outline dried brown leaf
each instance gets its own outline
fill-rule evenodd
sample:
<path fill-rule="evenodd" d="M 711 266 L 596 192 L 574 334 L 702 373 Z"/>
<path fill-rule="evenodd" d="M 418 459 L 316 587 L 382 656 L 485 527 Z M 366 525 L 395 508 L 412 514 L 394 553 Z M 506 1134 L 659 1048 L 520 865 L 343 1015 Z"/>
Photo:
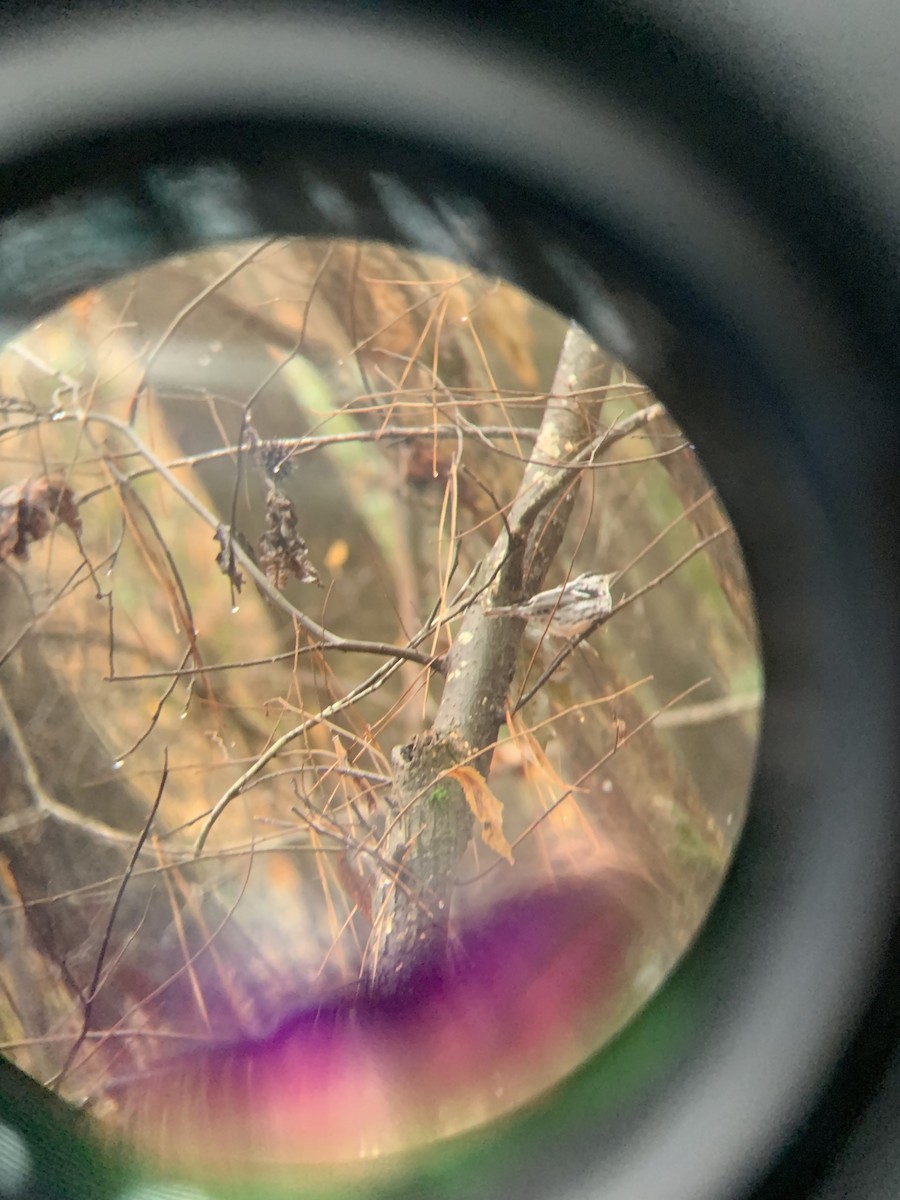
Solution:
<path fill-rule="evenodd" d="M 481 836 L 486 845 L 511 864 L 514 862 L 512 850 L 503 832 L 502 821 L 502 804 L 490 790 L 485 780 L 476 769 L 468 766 L 459 766 L 447 772 L 461 787 L 471 811 L 481 827 Z"/>
<path fill-rule="evenodd" d="M 280 591 L 284 589 L 289 576 L 293 575 L 303 583 L 310 582 L 319 583 L 319 577 L 309 558 L 308 547 L 299 532 L 296 511 L 292 502 L 287 495 L 268 481 L 265 518 L 266 528 L 259 541 L 259 560 L 269 582 Z"/>
<path fill-rule="evenodd" d="M 220 549 L 216 556 L 216 562 L 222 572 L 231 582 L 237 592 L 241 591 L 244 582 L 244 578 L 238 567 L 234 552 L 233 540 L 229 538 L 229 533 L 226 527 L 220 523 L 215 532 L 214 539 L 219 545 Z"/>
<path fill-rule="evenodd" d="M 13 556 L 26 561 L 28 557 L 28 546 L 46 537 L 55 521 L 66 525 L 77 535 L 81 534 L 82 524 L 73 491 L 63 480 L 45 476 L 12 485 L 0 491 L 0 563 Z"/>

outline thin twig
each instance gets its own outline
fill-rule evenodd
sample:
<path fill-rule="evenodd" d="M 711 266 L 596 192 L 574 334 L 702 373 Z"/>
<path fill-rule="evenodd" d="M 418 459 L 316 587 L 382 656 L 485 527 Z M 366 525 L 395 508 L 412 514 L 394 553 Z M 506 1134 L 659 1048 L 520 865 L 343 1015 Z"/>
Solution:
<path fill-rule="evenodd" d="M 341 638 L 338 642 L 328 643 L 313 643 L 287 651 L 257 659 L 240 660 L 197 667 L 182 667 L 142 673 L 106 676 L 104 681 L 117 683 L 140 682 L 157 679 L 181 678 L 215 672 L 271 665 L 279 662 L 290 661 L 307 654 L 329 651 L 347 652 L 403 659 L 439 672 L 443 669 L 441 656 L 417 650 L 412 646 L 398 646 L 390 643 Z"/>
<path fill-rule="evenodd" d="M 220 922 L 195 952 L 150 993 L 134 1004 L 119 1019 L 108 1033 L 113 1034 L 135 1013 L 144 1005 L 151 1003 L 177 979 L 187 972 L 191 971 L 195 963 L 208 952 L 231 919 L 244 898 L 252 870 L 255 851 L 255 847 L 252 843 L 244 853 L 248 858 L 248 867 L 237 895 Z M 82 1066 L 97 1052 L 93 1049 L 82 1061 Z M 102 1047 L 103 1041 L 99 1040 L 96 1050 Z"/>
<path fill-rule="evenodd" d="M 477 438 L 494 453 L 520 463 L 529 461 L 518 454 L 503 450 L 492 442 L 490 438 L 533 441 L 538 435 L 538 428 L 530 426 L 479 426 L 457 415 L 453 422 L 444 425 L 402 426 L 273 439 L 285 452 L 285 459 L 289 460 L 324 448 L 363 443 L 390 445 L 417 438 L 458 439 L 460 431 Z M 169 470 L 199 465 L 234 457 L 241 449 L 240 444 L 230 444 L 172 459 L 165 464 Z M 642 425 L 656 419 L 662 410 L 660 405 L 652 404 L 627 418 L 605 439 L 604 445 L 609 446 L 631 435 Z M 681 443 L 675 447 L 649 455 L 606 462 L 598 461 L 584 463 L 582 469 L 589 470 L 624 467 L 656 460 L 683 451 L 688 443 Z M 156 474 L 157 466 L 153 464 L 124 474 L 123 479 L 130 481 Z M 83 493 L 80 503 L 84 504 L 109 490 L 109 484 L 105 484 Z M 70 411 L 53 414 L 57 423 L 83 419 L 83 414 Z M 548 462 L 543 465 L 550 469 L 571 469 L 572 464 Z M 262 439 L 260 445 L 265 448 L 267 439 Z"/>
<path fill-rule="evenodd" d="M 242 792 L 245 786 L 261 772 L 263 768 L 287 746 L 312 728 L 354 704 L 376 690 L 400 667 L 402 660 L 396 659 L 376 670 L 372 676 L 341 699 L 337 700 L 275 740 L 225 792 L 209 812 L 194 845 L 194 857 L 198 856 L 202 851 L 214 825 L 234 798 Z"/>
<path fill-rule="evenodd" d="M 175 672 L 169 685 L 158 702 L 151 717 L 148 725 L 144 731 L 127 750 L 117 756 L 116 763 L 120 765 L 138 749 L 150 735 L 156 726 L 167 701 L 171 696 L 177 685 L 180 672 Z M 182 668 L 191 654 L 190 646 L 182 659 Z M 201 673 L 205 670 L 202 666 L 195 669 Z"/>
<path fill-rule="evenodd" d="M 405 658 L 426 666 L 435 666 L 435 659 L 408 648 L 398 653 L 398 649 L 385 643 L 369 643 L 342 638 L 319 625 L 289 601 L 268 579 L 249 554 L 236 541 L 231 544 L 234 558 L 248 574 L 266 597 L 300 624 L 322 649 L 349 650 L 360 653 L 387 654 L 396 658 Z M 214 533 L 221 527 L 213 513 L 186 487 L 170 471 L 144 443 L 134 430 L 123 422 L 106 414 L 84 413 L 81 418 L 88 422 L 98 422 L 115 429 L 127 437 L 158 474 Z"/>
<path fill-rule="evenodd" d="M 89 1028 L 93 1006 L 99 990 L 99 984 L 113 929 L 126 889 L 160 806 L 165 790 L 168 774 L 168 752 L 167 747 L 164 751 L 164 763 L 159 786 L 154 800 L 116 893 L 105 928 L 91 981 L 83 1000 L 83 1013 L 82 1028 L 60 1070 L 54 1078 L 48 1082 L 47 1087 L 58 1086 L 69 1071 L 78 1052 L 83 1044 Z"/>
<path fill-rule="evenodd" d="M 192 298 L 175 316 L 163 332 L 159 339 L 148 355 L 127 411 L 127 423 L 133 426 L 137 413 L 137 408 L 146 386 L 149 373 L 156 359 L 186 319 L 208 298 L 238 274 L 247 265 L 278 240 L 278 236 L 273 236 L 255 246 Z"/>

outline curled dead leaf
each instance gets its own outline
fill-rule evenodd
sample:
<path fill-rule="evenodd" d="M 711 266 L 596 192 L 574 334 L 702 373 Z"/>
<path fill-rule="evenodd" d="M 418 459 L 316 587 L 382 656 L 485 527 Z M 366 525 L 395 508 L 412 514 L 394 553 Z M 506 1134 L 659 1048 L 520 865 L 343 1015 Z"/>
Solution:
<path fill-rule="evenodd" d="M 486 845 L 512 865 L 514 861 L 511 847 L 503 832 L 502 821 L 502 804 L 490 790 L 485 780 L 477 770 L 468 766 L 459 766 L 448 771 L 447 775 L 458 783 L 475 818 L 481 826 L 481 836 Z"/>
<path fill-rule="evenodd" d="M 244 577 L 238 567 L 234 551 L 233 541 L 229 537 L 229 533 L 226 527 L 221 524 L 217 527 L 214 537 L 220 548 L 216 556 L 216 562 L 221 571 L 231 582 L 237 592 L 241 591 L 244 581 Z"/>
<path fill-rule="evenodd" d="M 28 557 L 28 546 L 44 538 L 50 531 L 54 521 L 65 524 L 77 535 L 81 533 L 82 523 L 73 491 L 62 479 L 43 476 L 12 485 L 0 491 L 0 563 L 12 556 L 26 561 Z"/>
<path fill-rule="evenodd" d="M 289 497 L 267 480 L 267 494 L 265 515 L 266 529 L 259 541 L 259 562 L 270 583 L 281 592 L 284 588 L 290 574 L 304 582 L 320 583 L 319 576 L 310 560 L 307 546 L 299 531 L 296 511 Z"/>

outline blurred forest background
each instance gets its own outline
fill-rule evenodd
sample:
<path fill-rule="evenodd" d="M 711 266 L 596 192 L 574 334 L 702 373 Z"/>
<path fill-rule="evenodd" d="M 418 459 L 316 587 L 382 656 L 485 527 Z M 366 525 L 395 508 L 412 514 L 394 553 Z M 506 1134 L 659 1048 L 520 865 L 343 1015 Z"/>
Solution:
<path fill-rule="evenodd" d="M 0 356 L 0 936 L 0 1049 L 37 1079 L 115 1119 L 118 1085 L 187 1046 L 265 1034 L 298 1000 L 357 986 L 378 942 L 384 892 L 399 885 L 386 860 L 398 812 L 392 750 L 429 730 L 441 706 L 458 631 L 488 603 L 482 563 L 503 539 L 552 396 L 561 394 L 588 431 L 582 457 L 567 452 L 566 514 L 543 587 L 587 571 L 615 572 L 613 613 L 551 671 L 562 644 L 522 638 L 484 790 L 460 775 L 473 822 L 450 873 L 450 930 L 508 896 L 570 878 L 614 877 L 639 929 L 613 1009 L 558 1066 L 562 1072 L 613 1032 L 653 991 L 694 936 L 717 890 L 742 823 L 755 754 L 762 687 L 753 610 L 738 546 L 713 489 L 686 438 L 645 387 L 556 314 L 514 288 L 457 265 L 383 246 L 284 238 L 174 259 L 80 297 L 24 334 Z M 579 340 L 578 371 L 558 373 L 567 338 Z"/>

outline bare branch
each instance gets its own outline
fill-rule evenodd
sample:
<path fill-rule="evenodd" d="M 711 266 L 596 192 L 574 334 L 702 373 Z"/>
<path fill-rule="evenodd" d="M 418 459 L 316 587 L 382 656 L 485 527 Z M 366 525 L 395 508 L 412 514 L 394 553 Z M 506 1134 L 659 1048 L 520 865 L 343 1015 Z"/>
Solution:
<path fill-rule="evenodd" d="M 442 695 L 432 729 L 394 750 L 395 799 L 402 815 L 394 820 L 387 842 L 389 858 L 402 860 L 416 903 L 385 874 L 380 875 L 373 908 L 378 915 L 366 951 L 365 973 L 368 986 L 379 993 L 401 990 L 421 964 L 443 954 L 455 866 L 469 841 L 473 819 L 461 786 L 448 775 L 459 764 L 470 761 L 486 777 L 500 724 L 504 717 L 523 627 L 522 622 L 511 618 L 489 620 L 480 606 L 468 607 L 448 659 Z M 574 498 L 572 489 L 594 439 L 593 423 L 573 394 L 589 368 L 597 365 L 598 350 L 583 331 L 573 324 L 566 336 L 551 397 L 546 406 L 541 428 L 505 528 L 484 561 L 479 577 L 480 589 L 488 587 L 495 603 L 508 604 L 537 589 L 561 542 Z"/>
<path fill-rule="evenodd" d="M 237 275 L 266 249 L 277 241 L 277 237 L 273 236 L 256 245 L 192 298 L 174 317 L 148 355 L 140 378 L 134 390 L 127 414 L 128 424 L 133 426 L 137 413 L 138 405 L 147 385 L 147 379 L 154 363 L 162 351 L 185 321 L 203 302 Z"/>
<path fill-rule="evenodd" d="M 60 1071 L 46 1086 L 58 1086 L 69 1071 L 89 1029 L 94 1003 L 98 994 L 100 981 L 114 926 L 124 894 L 157 814 L 164 794 L 168 775 L 168 750 L 164 754 L 164 763 L 159 786 L 143 828 L 136 841 L 134 848 L 111 907 L 97 957 L 94 972 L 84 997 L 82 1027 Z"/>

